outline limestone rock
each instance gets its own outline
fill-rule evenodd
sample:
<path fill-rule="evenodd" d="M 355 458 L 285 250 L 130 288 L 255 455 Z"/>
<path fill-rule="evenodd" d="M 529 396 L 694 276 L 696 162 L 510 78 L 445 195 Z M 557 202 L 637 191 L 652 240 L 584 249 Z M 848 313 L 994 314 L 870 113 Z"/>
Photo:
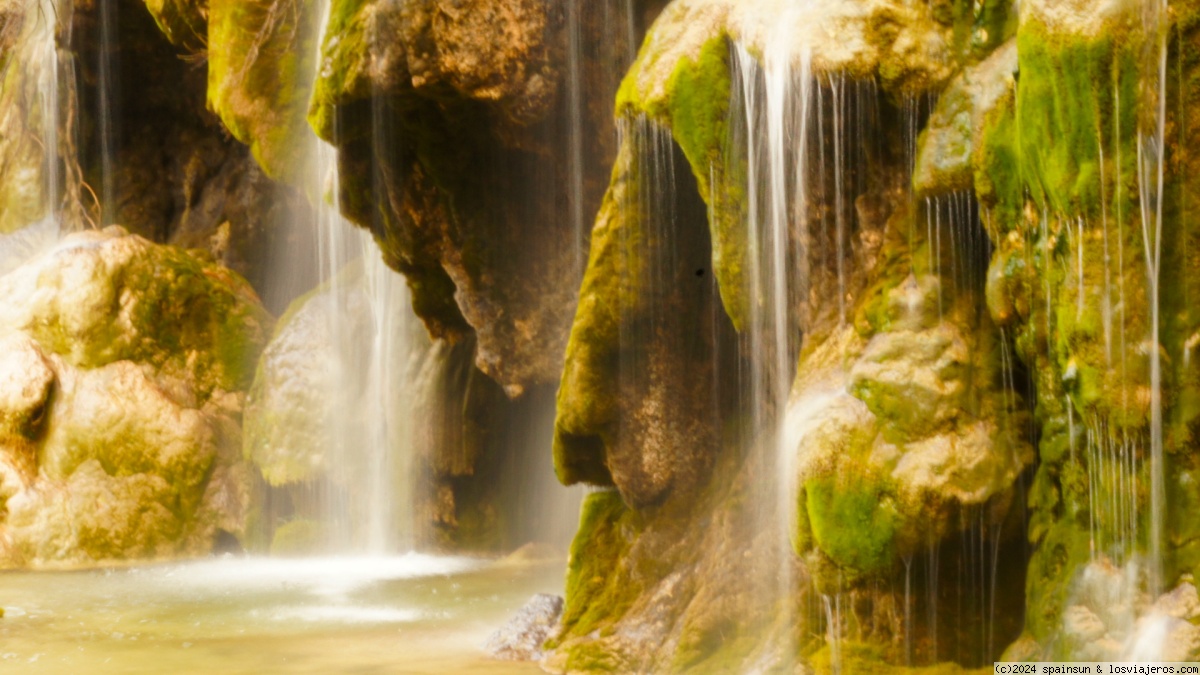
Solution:
<path fill-rule="evenodd" d="M 1016 40 L 1010 40 L 981 63 L 967 68 L 953 79 L 941 93 L 936 107 L 918 143 L 919 148 L 913 178 L 914 189 L 920 194 L 929 195 L 974 189 L 975 152 L 982 146 L 982 136 L 988 117 L 994 114 L 998 106 L 1012 103 L 1016 88 L 1017 50 Z"/>
<path fill-rule="evenodd" d="M 728 107 L 733 95 L 729 54 L 730 42 L 774 69 L 806 70 L 814 76 L 847 76 L 860 79 L 878 78 L 884 89 L 902 96 L 937 90 L 953 73 L 951 29 L 937 21 L 928 5 L 894 1 L 789 3 L 782 0 L 678 0 L 668 5 L 650 30 L 638 58 L 622 84 L 617 101 L 617 114 L 628 117 L 645 115 L 670 128 L 689 160 L 702 194 L 713 206 L 713 268 L 719 284 L 724 307 L 736 327 L 743 330 L 752 312 L 748 271 L 754 268 L 743 223 L 745 207 L 740 185 L 728 184 L 736 175 L 725 176 L 727 158 L 722 156 L 728 137 Z"/>
<path fill-rule="evenodd" d="M 542 645 L 553 633 L 557 627 L 564 608 L 563 597 L 544 594 L 537 594 L 527 603 L 502 627 L 490 636 L 484 649 L 493 659 L 513 661 L 540 661 L 544 654 Z"/>
<path fill-rule="evenodd" d="M 201 50 L 207 43 L 208 0 L 145 0 L 145 5 L 162 31 L 173 44 Z"/>
<path fill-rule="evenodd" d="M 559 376 L 585 253 L 587 223 L 600 199 L 614 149 L 611 134 L 587 132 L 568 144 L 559 121 L 577 113 L 581 129 L 611 128 L 611 99 L 631 51 L 625 22 L 612 22 L 613 8 L 603 3 L 579 3 L 580 50 L 587 56 L 578 77 L 578 109 L 571 113 L 565 85 L 566 12 L 562 6 L 527 0 L 408 0 L 401 2 L 372 1 L 334 3 L 308 119 L 321 137 L 339 147 L 342 205 L 349 218 L 375 232 L 389 264 L 409 277 L 416 310 L 436 337 L 456 340 L 473 333 L 477 340 L 476 363 L 515 399 L 533 386 L 553 382 Z M 538 186 L 535 199 L 516 199 Z M 381 181 L 365 179 L 378 166 Z"/>
<path fill-rule="evenodd" d="M 875 336 L 851 374 L 851 387 L 855 394 L 890 425 L 893 437 L 911 440 L 926 437 L 941 428 L 960 412 L 964 387 L 959 375 L 965 370 L 969 356 L 966 344 L 959 330 L 951 324 L 944 323 L 932 330 L 888 332 Z"/>
<path fill-rule="evenodd" d="M 210 0 L 208 10 L 208 102 L 234 136 L 251 147 L 256 159 L 270 177 L 294 185 L 302 184 L 302 172 L 309 158 L 304 151 L 312 145 L 305 141 L 311 132 L 307 127 L 306 116 L 311 94 L 320 18 L 306 9 L 312 4 L 297 0 Z"/>
<path fill-rule="evenodd" d="M 240 417 L 243 395 L 271 321 L 246 282 L 223 268 L 175 249 L 157 246 L 115 227 L 69 236 L 53 249 L 0 279 L 0 294 L 21 300 L 5 303 L 0 311 L 0 339 L 6 347 L 0 368 L 0 493 L 7 503 L 0 525 L 6 544 L 0 555 L 0 564 L 46 566 L 201 554 L 211 549 L 218 529 L 240 536 L 250 515 L 252 480 L 240 456 Z"/>
<path fill-rule="evenodd" d="M 1101 556 L 1090 562 L 1076 573 L 1070 598 L 1062 614 L 1061 638 L 1068 653 L 1081 660 L 1136 661 L 1162 660 L 1171 661 L 1188 661 L 1200 654 L 1200 628 L 1194 624 L 1200 616 L 1200 602 L 1190 578 L 1186 578 L 1171 590 L 1153 598 L 1144 591 L 1145 572 L 1136 560 L 1119 567 L 1106 557 Z"/>
<path fill-rule="evenodd" d="M 724 316 L 716 316 L 719 301 L 711 278 L 694 272 L 706 269 L 712 253 L 702 229 L 705 210 L 690 175 L 683 170 L 683 157 L 673 152 L 662 128 L 649 125 L 628 132 L 593 234 L 593 249 L 567 351 L 567 363 L 559 390 L 555 435 L 555 465 L 562 482 L 616 486 L 628 503 L 641 508 L 690 493 L 704 483 L 720 440 L 713 416 L 730 402 L 720 397 L 718 383 L 723 371 L 734 368 L 733 357 L 723 360 L 716 355 L 732 351 L 733 330 Z M 671 204 L 658 204 L 663 177 L 654 174 L 655 162 L 662 162 L 663 174 L 681 177 L 677 192 L 664 192 Z M 679 230 L 666 229 L 653 220 L 659 208 L 678 214 Z M 638 157 L 638 148 L 661 148 L 673 154 Z M 641 241 L 641 247 L 628 247 L 628 241 Z"/>
<path fill-rule="evenodd" d="M 258 375 L 251 392 L 246 411 L 245 447 L 247 456 L 259 467 L 268 483 L 276 485 L 309 481 L 334 467 L 338 459 L 333 454 L 339 427 L 330 423 L 340 415 L 352 415 L 355 422 L 347 422 L 347 428 L 364 423 L 361 386 L 353 392 L 341 378 L 353 376 L 357 363 L 340 361 L 341 356 L 371 352 L 371 315 L 360 284 L 349 287 L 328 288 L 306 295 L 295 301 L 264 351 Z M 335 405 L 342 399 L 328 395 L 333 391 L 341 392 L 350 403 L 343 406 Z M 353 347 L 345 351 L 339 350 L 339 340 Z"/>

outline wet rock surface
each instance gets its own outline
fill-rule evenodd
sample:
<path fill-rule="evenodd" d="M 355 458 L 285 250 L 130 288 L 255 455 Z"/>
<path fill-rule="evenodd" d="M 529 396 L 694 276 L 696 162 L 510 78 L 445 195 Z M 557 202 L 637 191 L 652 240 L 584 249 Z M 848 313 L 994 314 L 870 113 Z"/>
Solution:
<path fill-rule="evenodd" d="M 518 661 L 539 661 L 544 657 L 543 644 L 555 631 L 563 612 L 564 602 L 562 597 L 545 594 L 537 594 L 527 603 L 502 627 L 490 636 L 484 648 L 490 657 L 497 660 Z"/>
<path fill-rule="evenodd" d="M 221 266 L 176 249 L 158 246 L 115 227 L 71 236 L 43 255 L 0 279 L 6 297 L 22 299 L 0 308 L 0 336 L 7 348 L 0 364 L 0 472 L 4 499 L 2 565 L 46 566 L 178 557 L 209 552 L 221 531 L 242 537 L 254 507 L 254 480 L 241 458 L 240 409 L 272 320 L 246 282 Z"/>

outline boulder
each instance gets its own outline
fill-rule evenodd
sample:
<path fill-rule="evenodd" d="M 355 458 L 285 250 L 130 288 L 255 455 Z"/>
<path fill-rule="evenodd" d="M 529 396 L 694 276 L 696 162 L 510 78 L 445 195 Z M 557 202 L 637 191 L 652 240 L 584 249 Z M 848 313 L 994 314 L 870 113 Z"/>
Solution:
<path fill-rule="evenodd" d="M 484 648 L 490 657 L 497 660 L 516 661 L 539 661 L 544 657 L 543 644 L 557 628 L 564 606 L 563 597 L 545 594 L 536 594 L 503 626 L 490 636 Z"/>
<path fill-rule="evenodd" d="M 0 365 L 0 490 L 5 502 L 0 523 L 4 541 L 0 564 L 37 566 L 104 563 L 132 559 L 157 559 L 200 554 L 211 550 L 219 531 L 242 536 L 255 506 L 251 498 L 255 483 L 240 455 L 240 421 L 244 395 L 272 321 L 245 280 L 200 256 L 148 242 L 117 227 L 71 235 L 44 254 L 0 278 L 0 293 L 15 300 L 0 307 L 0 340 L 5 346 Z"/>

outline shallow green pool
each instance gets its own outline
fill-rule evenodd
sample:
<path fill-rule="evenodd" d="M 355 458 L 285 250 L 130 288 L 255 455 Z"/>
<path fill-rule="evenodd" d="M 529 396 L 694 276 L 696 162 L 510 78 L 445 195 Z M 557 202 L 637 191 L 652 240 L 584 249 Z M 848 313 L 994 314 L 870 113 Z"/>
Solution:
<path fill-rule="evenodd" d="M 564 562 L 516 562 L 412 555 L 380 558 L 273 559 L 228 557 L 200 561 L 118 569 L 69 572 L 10 572 L 0 574 L 0 603 L 6 611 L 0 622 L 0 671 L 39 673 L 154 673 L 187 672 L 254 673 L 539 673 L 537 666 L 490 661 L 481 649 L 488 636 L 536 592 L 561 592 Z"/>

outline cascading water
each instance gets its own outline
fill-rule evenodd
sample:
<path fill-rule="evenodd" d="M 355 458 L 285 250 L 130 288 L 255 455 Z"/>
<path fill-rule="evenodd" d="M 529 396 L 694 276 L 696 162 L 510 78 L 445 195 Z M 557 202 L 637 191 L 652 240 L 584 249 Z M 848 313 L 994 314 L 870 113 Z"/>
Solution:
<path fill-rule="evenodd" d="M 29 189 L 37 197 L 23 196 L 32 202 L 27 209 L 13 208 L 18 202 L 15 194 L 6 207 L 12 211 L 0 214 L 20 220 L 1 223 L 14 231 L 0 235 L 0 273 L 10 270 L 56 242 L 63 228 L 63 202 L 67 198 L 63 174 L 63 161 L 60 157 L 60 123 L 63 111 L 59 83 L 73 79 L 62 74 L 58 42 L 59 18 L 71 3 L 58 0 L 38 0 L 30 4 L 17 43 L 23 45 L 23 50 L 10 58 L 0 74 L 15 89 L 16 109 L 10 112 L 0 132 L 8 136 L 8 143 L 27 145 L 29 158 L 41 158 L 25 167 L 2 167 L 9 173 L 5 176 L 19 186 L 32 177 Z M 8 74 L 19 69 L 19 74 Z"/>
<path fill-rule="evenodd" d="M 746 158 L 745 228 L 749 248 L 751 316 L 744 340 L 754 362 L 751 378 L 752 436 L 773 439 L 761 462 L 776 479 L 760 502 L 758 522 L 774 524 L 780 579 L 772 592 L 783 598 L 797 594 L 791 541 L 795 533 L 797 448 L 830 401 L 847 386 L 844 369 L 823 385 L 833 392 L 816 397 L 809 391 L 792 394 L 801 332 L 821 324 L 840 330 L 849 321 L 850 280 L 855 264 L 850 241 L 854 218 L 847 191 L 861 190 L 866 159 L 865 129 L 873 123 L 876 105 L 873 82 L 857 82 L 840 75 L 814 75 L 808 50 L 784 32 L 769 40 L 761 60 L 740 44 L 734 47 L 733 153 Z M 785 607 L 785 624 L 825 625 L 834 668 L 840 668 L 841 592 L 826 594 L 805 618 L 794 615 L 792 606 Z M 816 287 L 836 302 L 809 305 Z M 786 646 L 780 653 L 795 653 Z M 811 382 L 808 387 L 825 391 Z"/>
<path fill-rule="evenodd" d="M 265 121 L 302 122 L 304 112 L 276 110 L 279 90 L 226 82 L 237 95 L 155 131 L 190 137 L 162 152 L 171 180 L 130 175 L 131 145 L 145 121 L 194 102 L 134 105 L 132 97 L 183 71 L 157 67 L 152 86 L 134 81 L 126 37 L 197 67 L 222 48 L 282 81 L 291 60 L 258 47 L 283 24 L 305 45 L 319 31 L 313 122 L 280 186 L 308 197 L 288 223 L 304 254 L 262 251 L 265 283 L 252 277 L 238 303 L 301 297 L 277 324 L 300 344 L 282 378 L 301 381 L 318 440 L 296 479 L 268 476 L 267 462 L 235 447 L 252 422 L 258 382 L 191 393 L 174 368 L 206 353 L 139 361 L 141 354 L 81 354 L 88 336 L 18 325 L 20 366 L 53 382 L 19 427 L 0 409 L 0 461 L 15 449 L 43 462 L 46 444 L 69 435 L 83 376 L 122 369 L 162 406 L 211 423 L 220 456 L 211 474 L 244 469 L 251 510 L 197 535 L 187 556 L 248 545 L 251 557 L 75 577 L 96 588 L 82 611 L 158 647 L 192 634 L 195 604 L 220 608 L 211 648 L 274 622 L 301 636 L 355 623 L 370 640 L 438 641 L 439 624 L 470 623 L 478 605 L 493 624 L 535 590 L 561 592 L 561 564 L 525 567 L 536 546 L 501 563 L 398 553 L 414 549 L 507 552 L 527 542 L 569 540 L 583 489 L 556 485 L 551 457 L 567 480 L 595 483 L 572 554 L 555 668 L 869 671 L 872 667 L 977 666 L 1005 654 L 1153 659 L 1195 628 L 1193 543 L 1196 319 L 1190 309 L 1186 151 L 1193 74 L 1180 59 L 1177 113 L 1168 67 L 1194 33 L 1174 2 L 1150 0 L 1099 45 L 1048 2 L 1013 3 L 1003 29 L 993 18 L 1006 3 L 962 3 L 712 0 L 521 3 L 502 36 L 484 35 L 449 3 L 245 2 L 211 25 L 205 8 L 187 19 L 234 46 L 173 37 L 158 2 L 32 0 L 0 82 L 0 161 L 24 137 L 37 161 L 1 165 L 0 196 L 19 172 L 29 203 L 0 200 L 0 227 L 25 226 L 0 240 L 0 277 L 68 230 L 138 219 L 138 197 L 160 210 L 131 227 L 218 288 L 243 283 L 195 248 L 263 225 L 214 201 L 271 201 L 246 145 L 269 166 Z M 354 562 L 254 560 L 272 534 L 320 530 L 320 546 L 273 552 L 359 556 Z M 32 665 L 45 626 L 73 639 L 77 626 L 21 610 L 4 623 Z M 116 615 L 110 588 L 144 600 L 149 626 L 165 604 L 180 614 L 159 634 Z M 617 76 L 631 65 L 641 18 L 664 16 L 618 96 Z M 618 100 L 617 169 L 601 201 L 613 139 L 595 130 Z M 176 240 L 175 218 L 195 209 L 216 220 Z M 933 116 L 945 108 L 958 136 L 939 147 Z M 3 493 L 1 558 L 19 503 Z M 234 30 L 251 3 L 270 19 L 252 31 Z M 574 284 L 587 273 L 563 370 Z M 936 176 L 923 183 L 913 166 L 941 148 Z M 133 441 L 84 438 L 110 458 Z M 0 406 L 8 393 L 10 353 L 0 352 Z M 129 478 L 105 463 L 79 479 Z M 973 88 L 994 75 L 1000 92 L 992 102 Z M 983 68 L 1009 42 L 1012 67 Z M 171 591 L 174 575 L 190 577 L 189 598 Z M 62 617 L 72 601 L 44 588 Z M 235 654 L 250 664 L 260 646 L 244 644 Z M 170 542 L 131 555 L 167 556 Z M 41 595 L 8 588 L 26 606 Z M 270 587 L 277 572 L 300 589 Z M 223 483 L 202 498 L 233 495 Z"/>
<path fill-rule="evenodd" d="M 320 290 L 329 300 L 319 305 L 329 338 L 323 358 L 335 389 L 320 426 L 330 445 L 324 449 L 328 473 L 307 491 L 307 499 L 315 503 L 299 505 L 300 512 L 317 515 L 324 529 L 324 546 L 332 552 L 382 554 L 411 549 L 418 544 L 413 509 L 416 486 L 413 428 L 417 394 L 423 359 L 437 358 L 411 310 L 411 299 L 403 277 L 386 267 L 370 234 L 347 221 L 340 211 L 336 151 L 309 131 L 303 156 L 309 158 L 304 189 L 312 206 L 310 221 L 295 218 L 293 228 L 312 228 L 317 250 L 311 259 Z M 321 17 L 328 17 L 329 2 L 318 8 Z"/>

